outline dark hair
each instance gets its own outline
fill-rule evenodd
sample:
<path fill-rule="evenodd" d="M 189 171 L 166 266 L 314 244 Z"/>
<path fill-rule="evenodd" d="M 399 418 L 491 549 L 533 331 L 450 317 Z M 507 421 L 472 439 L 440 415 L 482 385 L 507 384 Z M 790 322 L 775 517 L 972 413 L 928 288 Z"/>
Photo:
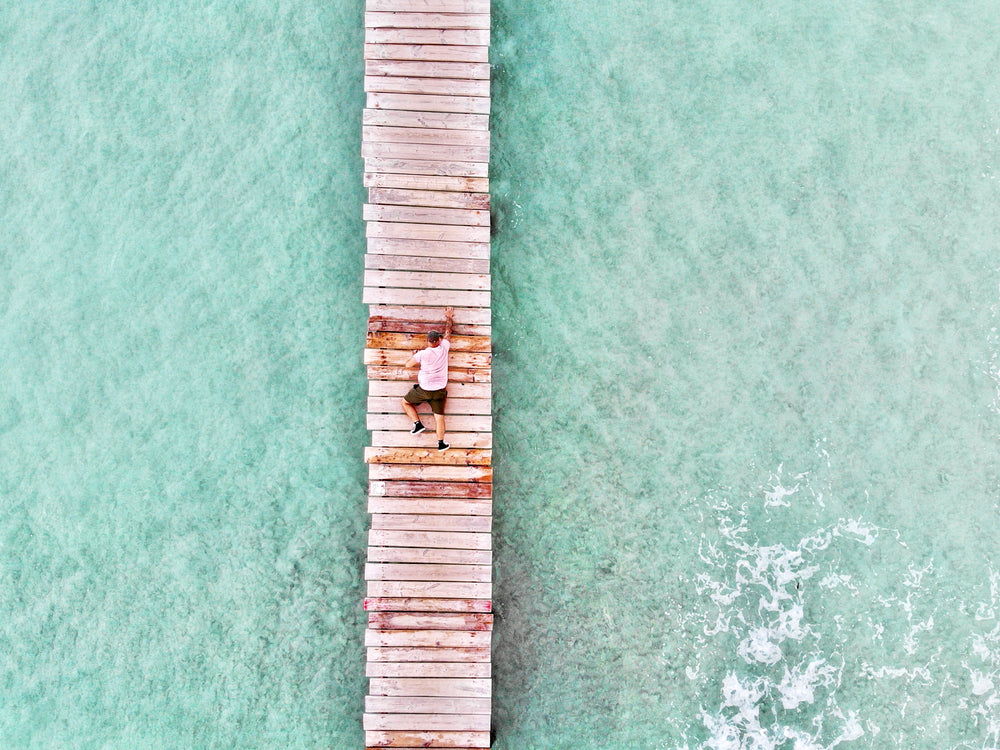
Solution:
<path fill-rule="evenodd" d="M 433 343 L 441 338 L 441 334 L 437 331 L 430 331 L 426 337 L 428 342 Z"/>

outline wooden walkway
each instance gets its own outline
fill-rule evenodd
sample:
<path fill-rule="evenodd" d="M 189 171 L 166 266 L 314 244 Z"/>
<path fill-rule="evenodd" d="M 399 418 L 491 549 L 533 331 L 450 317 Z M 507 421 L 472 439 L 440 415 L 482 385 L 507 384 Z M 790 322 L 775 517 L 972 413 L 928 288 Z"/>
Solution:
<path fill-rule="evenodd" d="M 363 721 L 367 748 L 489 748 L 491 713 L 492 551 L 490 224 L 488 173 L 490 134 L 489 0 L 366 0 L 364 85 L 367 97 L 363 118 L 364 184 L 367 188 L 364 298 L 370 313 L 364 358 L 369 382 L 367 423 L 372 443 L 368 449 L 370 528 L 366 567 L 368 627 L 366 633 L 368 690 Z M 443 307 L 455 307 L 446 416 L 448 451 L 437 452 L 432 417 L 424 417 L 429 431 L 414 437 L 399 402 L 416 375 L 402 366 L 416 349 L 426 346 L 425 333 L 444 326 Z"/>

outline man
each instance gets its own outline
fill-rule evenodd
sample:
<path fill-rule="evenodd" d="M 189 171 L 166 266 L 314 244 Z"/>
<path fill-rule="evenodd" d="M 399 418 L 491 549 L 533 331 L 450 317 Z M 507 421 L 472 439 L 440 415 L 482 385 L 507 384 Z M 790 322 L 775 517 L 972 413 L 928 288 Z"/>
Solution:
<path fill-rule="evenodd" d="M 447 450 L 451 446 L 444 442 L 445 430 L 444 408 L 447 395 L 448 373 L 448 356 L 450 349 L 450 334 L 452 329 L 454 312 L 453 307 L 445 307 L 444 314 L 446 320 L 444 334 L 434 330 L 427 334 L 428 347 L 415 353 L 405 364 L 406 368 L 420 367 L 417 376 L 418 384 L 409 390 L 401 402 L 403 409 L 414 423 L 411 434 L 419 434 L 427 429 L 420 420 L 416 408 L 420 403 L 429 403 L 435 419 L 436 434 L 438 439 L 438 451 Z"/>

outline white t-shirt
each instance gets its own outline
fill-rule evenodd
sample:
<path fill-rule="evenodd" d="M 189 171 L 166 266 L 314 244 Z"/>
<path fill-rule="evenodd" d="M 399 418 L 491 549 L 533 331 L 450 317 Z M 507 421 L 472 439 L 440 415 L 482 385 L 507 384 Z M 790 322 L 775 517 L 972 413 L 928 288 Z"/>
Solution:
<path fill-rule="evenodd" d="M 418 382 L 421 388 L 428 391 L 446 388 L 448 383 L 448 355 L 450 348 L 450 342 L 446 339 L 442 339 L 437 347 L 428 347 L 412 355 L 420 364 L 420 369 L 418 373 Z"/>

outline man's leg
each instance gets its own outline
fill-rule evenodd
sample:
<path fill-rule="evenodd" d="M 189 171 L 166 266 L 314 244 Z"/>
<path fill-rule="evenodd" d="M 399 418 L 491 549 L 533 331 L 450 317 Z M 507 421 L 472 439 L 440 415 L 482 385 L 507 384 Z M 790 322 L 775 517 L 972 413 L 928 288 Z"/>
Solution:
<path fill-rule="evenodd" d="M 434 413 L 437 437 L 439 441 L 443 441 L 445 434 L 445 418 L 444 414 L 440 414 Z"/>
<path fill-rule="evenodd" d="M 420 421 L 416 408 L 404 399 L 401 399 L 401 403 L 404 410 L 411 420 L 415 422 Z"/>

